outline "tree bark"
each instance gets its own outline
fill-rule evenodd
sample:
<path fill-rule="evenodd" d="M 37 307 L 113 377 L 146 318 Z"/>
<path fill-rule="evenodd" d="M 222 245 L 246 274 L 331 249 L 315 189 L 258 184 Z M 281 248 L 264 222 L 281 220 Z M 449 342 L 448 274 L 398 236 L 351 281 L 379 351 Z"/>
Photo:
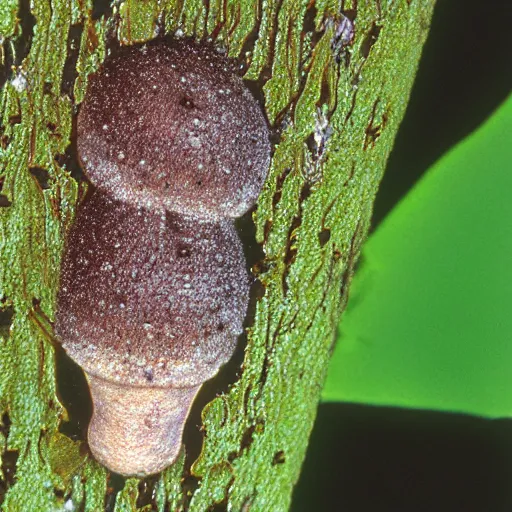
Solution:
<path fill-rule="evenodd" d="M 0 495 L 3 511 L 86 510 L 174 510 L 287 511 L 307 446 L 338 323 L 347 300 L 351 276 L 369 226 L 374 197 L 408 99 L 432 13 L 434 0 L 342 0 L 124 0 L 110 6 L 89 0 L 32 0 L 0 0 L 0 32 L 3 86 L 0 101 L 0 324 L 0 393 L 2 469 Z M 244 65 L 245 76 L 261 94 L 274 135 L 275 150 L 269 175 L 253 216 L 257 242 L 263 250 L 255 260 L 254 309 L 250 316 L 242 369 L 227 375 L 231 385 L 202 408 L 203 447 L 199 455 L 184 455 L 160 476 L 143 480 L 113 478 L 84 451 L 85 442 L 66 434 L 67 413 L 59 398 L 55 354 L 59 352 L 51 331 L 64 237 L 83 189 L 73 147 L 73 115 L 84 94 L 88 75 L 98 67 L 110 46 L 140 42 L 175 33 L 211 39 Z M 252 220 L 241 223 L 251 232 Z"/>

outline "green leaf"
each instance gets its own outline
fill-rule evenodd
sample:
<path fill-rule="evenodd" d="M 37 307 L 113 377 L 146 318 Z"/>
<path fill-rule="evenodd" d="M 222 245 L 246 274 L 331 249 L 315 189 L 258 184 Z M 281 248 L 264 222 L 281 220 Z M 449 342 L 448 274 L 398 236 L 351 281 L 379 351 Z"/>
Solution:
<path fill-rule="evenodd" d="M 509 197 L 512 190 L 512 146 L 509 141 L 512 130 L 512 95 L 491 118 L 441 159 L 393 211 L 365 245 L 361 267 L 353 282 L 350 300 L 341 324 L 338 340 L 323 393 L 323 401 L 341 401 L 458 411 L 493 417 L 512 415 L 512 342 L 512 285 L 512 202 Z"/>

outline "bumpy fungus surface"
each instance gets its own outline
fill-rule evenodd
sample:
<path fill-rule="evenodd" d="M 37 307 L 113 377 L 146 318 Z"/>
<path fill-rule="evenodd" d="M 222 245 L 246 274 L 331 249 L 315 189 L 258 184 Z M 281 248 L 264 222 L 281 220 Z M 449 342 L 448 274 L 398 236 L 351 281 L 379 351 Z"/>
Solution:
<path fill-rule="evenodd" d="M 94 192 L 79 209 L 74 226 L 69 234 L 67 254 L 63 261 L 56 328 L 66 350 L 87 372 L 98 377 L 139 386 L 172 386 L 183 387 L 197 385 L 213 376 L 232 355 L 242 328 L 248 301 L 249 279 L 246 272 L 242 247 L 233 224 L 229 221 L 214 223 L 193 219 L 167 212 L 153 212 L 112 199 L 100 192 Z"/>
<path fill-rule="evenodd" d="M 78 152 L 87 175 L 97 188 L 80 207 L 68 238 L 63 260 L 55 330 L 68 354 L 83 367 L 90 386 L 94 407 L 88 437 L 90 448 L 97 460 L 112 470 L 125 475 L 146 475 L 160 471 L 173 462 L 180 450 L 183 427 L 193 400 L 202 383 L 212 377 L 233 354 L 248 304 L 249 284 L 242 248 L 232 218 L 243 214 L 255 202 L 267 172 L 270 154 L 267 126 L 259 106 L 231 67 L 231 63 L 208 47 L 182 42 L 170 47 L 160 44 L 142 48 L 128 48 L 107 62 L 91 80 L 78 120 Z"/>
<path fill-rule="evenodd" d="M 270 161 L 270 146 L 267 125 L 260 107 L 234 70 L 231 62 L 211 48 L 188 42 L 180 42 L 171 46 L 162 44 L 124 49 L 116 56 L 107 60 L 99 72 L 92 76 L 78 119 L 78 150 L 86 173 L 95 185 L 122 200 L 150 207 L 159 204 L 176 212 L 209 218 L 238 217 L 254 204 L 263 184 Z"/>

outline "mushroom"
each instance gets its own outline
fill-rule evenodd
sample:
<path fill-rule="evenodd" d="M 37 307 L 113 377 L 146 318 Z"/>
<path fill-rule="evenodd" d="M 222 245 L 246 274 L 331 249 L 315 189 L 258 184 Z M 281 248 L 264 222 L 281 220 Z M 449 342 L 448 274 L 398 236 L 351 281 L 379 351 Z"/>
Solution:
<path fill-rule="evenodd" d="M 231 220 L 211 222 L 162 210 L 150 210 L 118 200 L 97 189 L 86 199 L 79 209 L 73 226 L 68 235 L 66 252 L 63 260 L 55 330 L 68 354 L 84 369 L 90 387 L 94 408 L 88 436 L 90 448 L 96 459 L 113 471 L 126 475 L 146 475 L 158 472 L 174 461 L 180 449 L 183 427 L 194 397 L 202 383 L 216 374 L 220 366 L 231 357 L 243 324 L 248 301 L 249 282 L 241 243 Z"/>
<path fill-rule="evenodd" d="M 94 406 L 88 437 L 90 448 L 96 459 L 115 472 L 125 475 L 146 475 L 159 472 L 174 461 L 181 447 L 182 430 L 192 403 L 202 383 L 213 376 L 231 356 L 242 328 L 248 302 L 249 284 L 242 247 L 232 220 L 245 212 L 255 203 L 270 164 L 270 143 L 266 120 L 258 104 L 235 71 L 232 62 L 209 47 L 184 40 L 170 45 L 159 43 L 118 50 L 91 79 L 78 117 L 77 148 L 84 171 L 96 188 L 79 208 L 74 224 L 69 233 L 62 263 L 55 331 L 68 354 L 85 370 Z"/>
<path fill-rule="evenodd" d="M 270 161 L 270 144 L 266 120 L 258 103 L 235 71 L 233 63 L 210 47 L 182 40 L 169 45 L 161 42 L 145 46 L 124 48 L 105 62 L 99 72 L 91 76 L 85 98 L 78 117 L 77 132 L 78 151 L 85 172 L 95 185 L 120 200 L 152 208 L 158 205 L 177 212 L 211 220 L 242 215 L 254 204 L 262 187 Z"/>

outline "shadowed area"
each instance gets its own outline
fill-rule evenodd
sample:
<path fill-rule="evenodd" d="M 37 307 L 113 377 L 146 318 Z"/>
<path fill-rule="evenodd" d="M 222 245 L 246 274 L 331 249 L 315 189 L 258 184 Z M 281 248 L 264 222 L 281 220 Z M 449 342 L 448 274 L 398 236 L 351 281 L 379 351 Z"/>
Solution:
<path fill-rule="evenodd" d="M 509 25 L 512 18 L 512 4 L 508 2 L 492 2 L 487 9 L 474 0 L 464 1 L 437 1 L 429 36 L 424 49 L 405 117 L 402 123 L 381 184 L 374 207 L 373 226 L 375 228 L 429 167 L 447 150 L 474 130 L 501 104 L 512 89 L 512 67 L 510 63 Z"/>
<path fill-rule="evenodd" d="M 294 493 L 291 511 L 336 510 L 347 512 L 380 511 L 399 512 L 461 512 L 506 511 L 512 508 L 512 492 L 510 486 L 512 475 L 512 420 L 487 420 L 476 417 L 428 411 L 366 406 L 350 404 L 321 404 L 300 479 Z"/>

